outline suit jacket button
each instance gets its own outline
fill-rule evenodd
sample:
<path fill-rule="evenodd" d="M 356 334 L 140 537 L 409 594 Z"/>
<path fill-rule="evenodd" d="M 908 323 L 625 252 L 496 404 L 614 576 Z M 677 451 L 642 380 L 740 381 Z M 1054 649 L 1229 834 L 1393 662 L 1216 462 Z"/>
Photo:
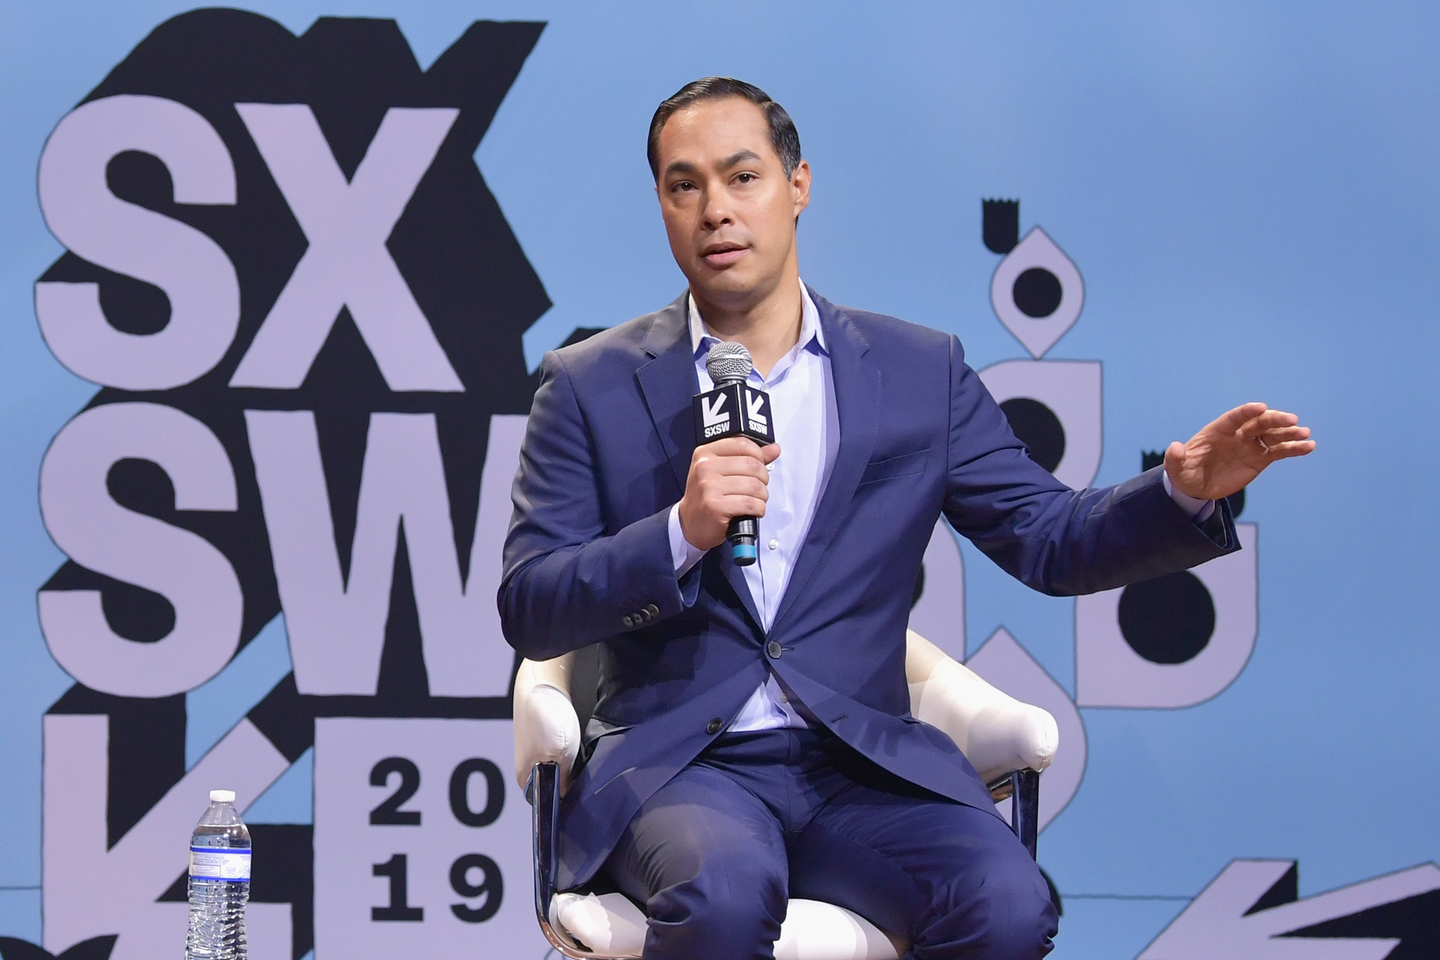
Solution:
<path fill-rule="evenodd" d="M 645 608 L 645 613 L 651 618 L 658 616 L 659 612 L 659 608 L 654 603 L 650 603 Z"/>
<path fill-rule="evenodd" d="M 624 627 L 628 629 L 634 626 L 636 621 L 633 617 L 629 615 L 622 616 L 622 623 Z"/>
<path fill-rule="evenodd" d="M 782 654 L 782 648 L 778 641 L 770 640 L 766 647 L 766 652 L 771 659 L 779 659 Z"/>
<path fill-rule="evenodd" d="M 712 735 L 719 733 L 722 727 L 722 720 L 719 718 L 713 718 L 707 725 L 706 730 L 707 734 Z"/>

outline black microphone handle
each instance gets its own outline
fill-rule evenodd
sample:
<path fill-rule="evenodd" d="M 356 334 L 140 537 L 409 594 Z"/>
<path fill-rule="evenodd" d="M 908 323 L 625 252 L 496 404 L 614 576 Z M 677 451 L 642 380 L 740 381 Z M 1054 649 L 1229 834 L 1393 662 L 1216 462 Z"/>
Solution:
<path fill-rule="evenodd" d="M 758 521 L 755 517 L 742 516 L 733 518 L 729 524 L 727 537 L 731 547 L 732 559 L 736 566 L 747 566 L 756 563 L 758 552 Z"/>

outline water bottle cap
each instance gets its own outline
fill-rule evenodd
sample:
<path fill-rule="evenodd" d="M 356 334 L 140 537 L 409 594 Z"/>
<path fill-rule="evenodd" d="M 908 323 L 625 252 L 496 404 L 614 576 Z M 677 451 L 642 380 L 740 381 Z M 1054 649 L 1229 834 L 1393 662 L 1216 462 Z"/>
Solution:
<path fill-rule="evenodd" d="M 231 790 L 218 789 L 210 791 L 209 798 L 211 802 L 226 803 L 234 803 L 236 796 L 235 792 Z"/>

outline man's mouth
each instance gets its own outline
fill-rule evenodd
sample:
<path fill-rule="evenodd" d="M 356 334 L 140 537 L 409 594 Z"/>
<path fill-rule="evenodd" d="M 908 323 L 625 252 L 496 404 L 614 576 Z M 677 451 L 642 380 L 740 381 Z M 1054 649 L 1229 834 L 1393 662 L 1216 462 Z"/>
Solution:
<path fill-rule="evenodd" d="M 706 263 L 713 267 L 726 267 L 740 259 L 746 253 L 747 248 L 739 243 L 731 242 L 719 242 L 703 247 L 701 254 Z"/>

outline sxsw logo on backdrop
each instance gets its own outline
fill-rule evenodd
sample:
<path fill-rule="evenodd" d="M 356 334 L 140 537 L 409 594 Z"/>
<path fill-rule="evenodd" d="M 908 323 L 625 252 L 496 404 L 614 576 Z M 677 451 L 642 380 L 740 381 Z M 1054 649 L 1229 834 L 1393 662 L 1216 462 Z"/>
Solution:
<path fill-rule="evenodd" d="M 45 341 L 61 364 L 102 388 L 55 436 L 41 466 L 40 499 L 46 530 L 68 558 L 38 593 L 38 615 L 52 655 L 77 681 L 45 718 L 44 943 L 53 953 L 99 937 L 119 959 L 175 954 L 185 908 L 175 860 L 200 809 L 173 787 L 194 776 L 256 797 L 313 744 L 315 717 L 506 718 L 513 657 L 500 634 L 495 602 L 509 485 L 535 382 L 525 367 L 521 333 L 551 305 L 472 159 L 482 136 L 543 28 L 535 23 L 475 23 L 425 72 L 393 21 L 321 18 L 300 38 L 258 14 L 202 9 L 161 24 L 55 127 L 39 161 L 39 200 L 47 225 L 67 251 L 35 283 L 35 309 Z M 187 774 L 184 748 L 185 694 L 213 677 L 283 609 L 294 670 Z M 270 876 L 256 872 L 251 913 L 253 945 L 283 908 L 294 958 L 312 949 L 310 826 L 256 826 L 256 844 L 272 851 Z M 126 878 L 106 899 L 92 896 L 97 875 Z"/>

